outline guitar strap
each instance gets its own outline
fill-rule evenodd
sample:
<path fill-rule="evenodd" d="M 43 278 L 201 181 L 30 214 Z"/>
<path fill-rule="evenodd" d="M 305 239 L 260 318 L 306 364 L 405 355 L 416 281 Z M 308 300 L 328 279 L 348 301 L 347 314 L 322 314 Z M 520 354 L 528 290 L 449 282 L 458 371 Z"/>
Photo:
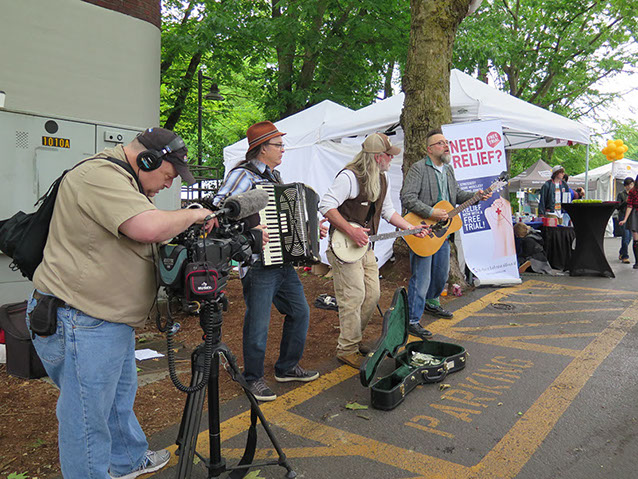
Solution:
<path fill-rule="evenodd" d="M 368 227 L 369 223 L 373 217 L 375 213 L 376 209 L 375 202 L 371 202 L 371 205 L 368 213 L 366 218 L 364 222 L 364 227 Z M 374 249 L 374 242 L 370 241 L 370 249 Z M 375 234 L 377 233 L 376 231 Z"/>

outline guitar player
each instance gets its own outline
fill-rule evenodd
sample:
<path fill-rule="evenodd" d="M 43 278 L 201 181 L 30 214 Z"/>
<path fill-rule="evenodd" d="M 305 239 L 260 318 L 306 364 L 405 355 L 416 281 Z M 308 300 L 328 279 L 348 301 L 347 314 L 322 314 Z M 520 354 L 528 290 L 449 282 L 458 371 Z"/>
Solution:
<path fill-rule="evenodd" d="M 450 164 L 451 157 L 447 140 L 442 133 L 441 128 L 428 131 L 426 138 L 427 156 L 413 165 L 406 175 L 400 196 L 403 209 L 426 219 L 437 221 L 448 221 L 448 213 L 445 209 L 433 207 L 440 201 L 446 201 L 453 205 L 462 203 L 472 198 L 475 193 L 461 190 L 456 181 L 453 168 Z M 420 256 L 410 251 L 411 276 L 408 288 L 409 318 L 411 327 L 418 325 L 424 311 L 432 315 L 448 319 L 452 318 L 453 314 L 441 306 L 439 297 L 447 282 L 449 271 L 450 245 L 446 238 L 439 250 L 429 256 Z M 480 200 L 487 200 L 492 194 L 486 194 L 479 190 Z"/>
<path fill-rule="evenodd" d="M 361 366 L 364 356 L 369 351 L 362 344 L 362 334 L 373 314 L 380 296 L 380 290 L 377 262 L 368 237 L 377 232 L 381 217 L 396 227 L 403 229 L 414 229 L 417 236 L 424 237 L 428 230 L 410 224 L 395 211 L 389 193 L 389 180 L 386 173 L 394 156 L 401 152 L 400 148 L 393 146 L 386 134 L 374 133 L 366 138 L 359 153 L 337 175 L 333 183 L 320 202 L 319 210 L 330 222 L 332 232 L 336 228 L 347 236 L 359 247 L 368 247 L 366 253 L 359 259 L 351 263 L 341 262 L 329 249 L 327 256 L 332 267 L 335 295 L 339 309 L 340 331 L 336 353 L 338 360 L 357 369 Z M 431 333 L 420 327 L 409 331 L 423 338 L 431 337 Z"/>

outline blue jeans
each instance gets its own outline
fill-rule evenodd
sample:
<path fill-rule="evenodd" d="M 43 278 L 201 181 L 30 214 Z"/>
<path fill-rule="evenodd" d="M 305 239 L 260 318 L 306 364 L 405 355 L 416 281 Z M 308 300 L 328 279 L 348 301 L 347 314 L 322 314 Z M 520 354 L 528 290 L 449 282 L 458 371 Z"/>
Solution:
<path fill-rule="evenodd" d="M 125 324 L 113 323 L 91 317 L 69 306 L 58 308 L 57 333 L 46 337 L 36 336 L 32 342 L 48 374 L 60 390 L 56 411 L 59 424 L 59 451 L 62 474 L 65 479 L 109 479 L 108 470 L 115 475 L 125 475 L 141 465 L 149 445 L 132 409 L 137 389 L 137 374 L 134 353 L 135 340 L 133 328 Z M 36 303 L 32 296 L 28 303 L 27 320 Z"/>
<path fill-rule="evenodd" d="M 264 363 L 272 303 L 281 314 L 285 315 L 279 357 L 275 365 L 275 372 L 282 375 L 294 368 L 302 357 L 309 323 L 309 309 L 300 280 L 294 268 L 290 265 L 265 268 L 258 262 L 251 266 L 242 280 L 243 292 L 246 308 L 243 331 L 244 378 L 248 381 L 253 381 L 264 377 Z"/>
<path fill-rule="evenodd" d="M 631 243 L 632 235 L 630 230 L 624 226 L 621 226 L 622 230 L 621 241 L 621 246 L 619 251 L 620 259 L 629 258 L 628 249 L 629 244 Z"/>
<path fill-rule="evenodd" d="M 447 239 L 438 251 L 433 255 L 426 257 L 419 256 L 410 251 L 410 256 L 411 276 L 408 287 L 409 319 L 411 323 L 417 323 L 420 319 L 424 311 L 426 300 L 437 300 L 444 288 L 448 278 L 449 269 L 450 247 L 449 242 Z"/>

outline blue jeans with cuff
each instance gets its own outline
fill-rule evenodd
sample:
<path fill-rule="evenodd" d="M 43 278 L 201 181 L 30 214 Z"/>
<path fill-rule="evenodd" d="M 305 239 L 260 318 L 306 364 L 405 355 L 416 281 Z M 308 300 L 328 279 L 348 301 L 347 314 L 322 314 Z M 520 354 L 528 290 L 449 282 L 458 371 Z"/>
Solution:
<path fill-rule="evenodd" d="M 132 409 L 137 389 L 137 371 L 135 361 L 135 338 L 134 329 L 126 324 L 114 323 L 92 317 L 67 305 L 58 309 L 56 333 L 48 337 L 35 336 L 33 344 L 49 376 L 60 390 L 56 411 L 59 424 L 59 451 L 62 474 L 65 479 L 110 479 L 109 472 L 117 476 L 124 475 L 140 467 L 149 445 Z M 31 296 L 27 309 L 27 325 L 29 316 L 37 301 Z"/>
<path fill-rule="evenodd" d="M 275 365 L 275 372 L 282 375 L 294 368 L 302 357 L 309 323 L 309 307 L 305 297 L 302 284 L 294 268 L 290 265 L 275 267 L 263 267 L 262 262 L 257 262 L 248 269 L 247 274 L 242 278 L 243 292 L 246 308 L 243 331 L 244 378 L 248 381 L 254 381 L 264 376 L 264 363 L 272 306 L 273 304 L 281 314 L 285 315 L 279 357 Z"/>
<path fill-rule="evenodd" d="M 410 251 L 410 256 L 411 276 L 408 287 L 409 321 L 413 324 L 418 323 L 423 314 L 425 305 L 427 300 L 435 300 L 437 301 L 444 288 L 448 278 L 449 270 L 450 248 L 449 240 L 446 239 L 439 250 L 431 256 L 426 257 L 422 257 Z"/>

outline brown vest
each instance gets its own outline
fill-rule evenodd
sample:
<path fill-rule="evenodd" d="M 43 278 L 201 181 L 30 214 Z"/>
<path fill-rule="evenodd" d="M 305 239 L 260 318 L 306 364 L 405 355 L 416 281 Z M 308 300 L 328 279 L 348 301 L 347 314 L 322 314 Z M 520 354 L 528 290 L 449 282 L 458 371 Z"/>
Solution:
<path fill-rule="evenodd" d="M 352 199 L 348 199 L 337 208 L 340 214 L 349 222 L 355 222 L 363 227 L 370 228 L 369 235 L 376 234 L 378 230 L 381 216 L 383 202 L 387 192 L 387 181 L 385 175 L 381 175 L 381 191 L 379 197 L 374 204 L 374 211 L 372 217 L 366 222 L 366 220 L 370 214 L 371 203 L 367 199 L 363 190 L 359 176 L 354 170 L 350 170 L 355 174 L 360 190 L 358 196 Z"/>

